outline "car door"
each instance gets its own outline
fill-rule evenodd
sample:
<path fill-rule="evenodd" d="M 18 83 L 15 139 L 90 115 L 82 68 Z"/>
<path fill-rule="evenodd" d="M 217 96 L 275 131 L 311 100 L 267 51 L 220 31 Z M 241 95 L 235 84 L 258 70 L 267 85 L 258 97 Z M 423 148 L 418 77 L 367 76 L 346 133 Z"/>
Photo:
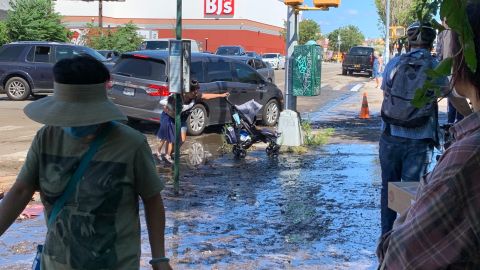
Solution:
<path fill-rule="evenodd" d="M 52 53 L 53 55 L 52 45 L 36 45 L 31 48 L 27 56 L 27 61 L 34 63 L 35 71 L 31 75 L 33 81 L 36 89 L 53 89 L 53 58 Z"/>
<path fill-rule="evenodd" d="M 201 85 L 201 91 L 205 93 L 220 93 L 229 92 L 234 100 L 237 96 L 231 62 L 223 58 L 205 58 L 204 64 L 206 71 L 205 83 Z M 229 113 L 229 109 L 225 100 L 221 98 L 215 98 L 217 99 L 204 100 L 208 107 L 209 113 L 209 124 L 222 124 L 230 121 Z"/>
<path fill-rule="evenodd" d="M 235 104 L 242 104 L 254 98 L 259 103 L 263 104 L 264 95 L 266 92 L 266 88 L 265 81 L 258 72 L 249 66 L 243 63 L 236 62 L 232 64 L 234 65 L 234 69 L 235 79 L 237 83 L 236 86 L 237 96 L 235 100 Z"/>

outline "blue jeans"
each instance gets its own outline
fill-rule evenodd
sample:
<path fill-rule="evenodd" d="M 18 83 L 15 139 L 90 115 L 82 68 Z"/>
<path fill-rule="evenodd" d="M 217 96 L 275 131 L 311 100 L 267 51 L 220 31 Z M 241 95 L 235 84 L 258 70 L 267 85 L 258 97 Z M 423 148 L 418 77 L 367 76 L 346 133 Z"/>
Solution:
<path fill-rule="evenodd" d="M 431 161 L 433 154 L 433 142 L 429 140 L 418 140 L 392 136 L 384 133 L 381 137 L 379 145 L 379 155 L 382 173 L 381 204 L 381 223 L 382 235 L 391 230 L 397 215 L 396 212 L 388 208 L 388 182 L 405 181 L 418 181 L 427 171 L 428 166 Z"/>

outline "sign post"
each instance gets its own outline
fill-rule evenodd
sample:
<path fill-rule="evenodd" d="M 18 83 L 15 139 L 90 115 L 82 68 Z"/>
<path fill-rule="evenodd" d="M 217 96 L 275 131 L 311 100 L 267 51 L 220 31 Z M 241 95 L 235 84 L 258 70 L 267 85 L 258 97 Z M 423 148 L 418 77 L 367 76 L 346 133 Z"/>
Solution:
<path fill-rule="evenodd" d="M 180 154 L 181 132 L 181 116 L 180 118 L 182 107 L 182 96 L 181 91 L 175 93 L 175 126 L 174 161 L 174 169 L 173 173 L 174 187 L 174 192 L 177 196 L 179 193 L 179 176 Z M 177 0 L 177 5 L 176 28 L 176 38 L 177 42 L 180 42 L 179 50 L 181 51 L 182 27 L 182 0 Z M 170 65 L 170 70 L 177 71 L 179 75 L 183 74 L 182 62 L 181 57 L 181 52 L 179 52 L 180 56 L 178 60 L 181 64 L 175 69 Z M 182 78 L 178 84 L 181 85 Z"/>

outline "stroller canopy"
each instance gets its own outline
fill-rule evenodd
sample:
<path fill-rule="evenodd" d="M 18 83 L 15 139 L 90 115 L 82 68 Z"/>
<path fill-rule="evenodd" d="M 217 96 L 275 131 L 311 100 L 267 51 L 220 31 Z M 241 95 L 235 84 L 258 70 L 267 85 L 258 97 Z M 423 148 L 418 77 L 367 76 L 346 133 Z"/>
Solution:
<path fill-rule="evenodd" d="M 235 105 L 236 109 L 242 113 L 246 119 L 245 119 L 249 124 L 253 124 L 255 117 L 262 107 L 262 105 L 257 102 L 253 99 L 241 105 Z"/>

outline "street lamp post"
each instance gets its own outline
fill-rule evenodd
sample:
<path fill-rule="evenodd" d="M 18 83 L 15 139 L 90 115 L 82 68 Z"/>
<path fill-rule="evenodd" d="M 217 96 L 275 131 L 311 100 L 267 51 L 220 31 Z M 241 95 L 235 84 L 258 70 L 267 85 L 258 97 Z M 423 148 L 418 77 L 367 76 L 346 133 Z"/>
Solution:
<path fill-rule="evenodd" d="M 387 0 L 386 3 L 386 27 L 385 25 L 386 33 L 385 48 L 385 52 L 384 63 L 388 63 L 390 56 L 390 35 L 389 31 L 390 27 L 390 0 Z"/>
<path fill-rule="evenodd" d="M 337 38 L 338 47 L 337 62 L 340 62 L 340 54 L 341 38 L 339 34 Z"/>

